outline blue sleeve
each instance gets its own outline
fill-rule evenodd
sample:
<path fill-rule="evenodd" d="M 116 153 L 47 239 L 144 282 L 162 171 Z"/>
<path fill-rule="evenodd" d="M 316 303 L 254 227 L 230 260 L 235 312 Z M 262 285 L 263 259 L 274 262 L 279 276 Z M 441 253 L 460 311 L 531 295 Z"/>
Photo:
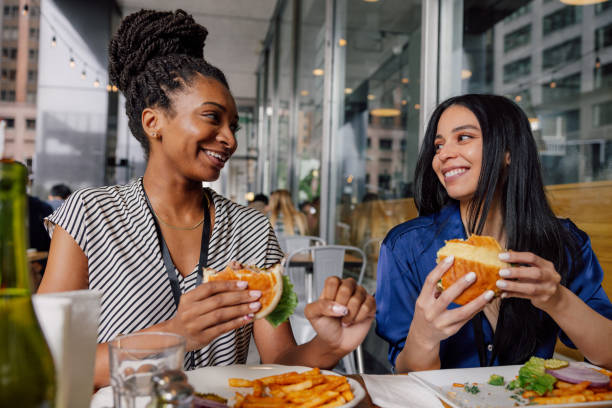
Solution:
<path fill-rule="evenodd" d="M 575 273 L 573 280 L 568 284 L 568 288 L 591 308 L 608 319 L 612 319 L 612 304 L 601 285 L 603 278 L 603 271 L 592 249 L 590 240 L 587 234 L 576 227 L 573 223 L 569 222 L 568 228 L 572 236 L 576 239 L 579 246 L 582 264 L 582 269 Z M 561 341 L 569 347 L 576 348 L 572 341 L 569 339 L 565 333 L 561 332 L 560 337 Z"/>
<path fill-rule="evenodd" d="M 402 351 L 413 318 L 415 302 L 420 293 L 422 285 L 415 270 L 411 248 L 407 245 L 400 250 L 396 246 L 397 240 L 385 240 L 381 246 L 377 272 L 377 283 L 376 300 L 377 304 L 376 319 L 376 331 L 378 335 L 389 343 L 388 360 L 394 368 L 397 355 Z"/>

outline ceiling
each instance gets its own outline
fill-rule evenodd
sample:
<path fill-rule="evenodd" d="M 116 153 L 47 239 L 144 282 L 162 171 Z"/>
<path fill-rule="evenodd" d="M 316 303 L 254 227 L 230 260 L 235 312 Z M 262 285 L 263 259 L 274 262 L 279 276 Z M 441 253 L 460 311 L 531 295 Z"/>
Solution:
<path fill-rule="evenodd" d="M 212 64 L 217 66 L 226 74 L 232 91 L 235 97 L 246 102 L 255 98 L 256 94 L 256 72 L 263 41 L 267 33 L 277 0 L 175 0 L 171 2 L 164 0 L 116 0 L 124 15 L 143 9 L 172 10 L 180 8 L 193 15 L 197 22 L 205 26 L 209 32 L 204 51 L 205 58 Z M 167 7 L 170 2 L 172 7 Z"/>

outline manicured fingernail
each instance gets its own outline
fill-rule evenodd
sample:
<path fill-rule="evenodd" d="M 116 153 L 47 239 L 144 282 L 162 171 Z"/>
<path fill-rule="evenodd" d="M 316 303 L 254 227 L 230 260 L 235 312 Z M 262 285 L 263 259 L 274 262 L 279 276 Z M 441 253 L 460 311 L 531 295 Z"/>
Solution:
<path fill-rule="evenodd" d="M 507 253 L 502 253 L 498 254 L 499 259 L 502 260 L 508 260 L 510 258 L 510 254 L 506 252 Z"/>
<path fill-rule="evenodd" d="M 259 302 L 253 302 L 249 304 L 249 308 L 253 310 L 257 310 L 261 307 L 261 303 Z"/>
<path fill-rule="evenodd" d="M 452 255 L 445 257 L 443 261 L 445 264 L 449 264 L 453 263 L 454 259 L 454 256 Z"/>
<path fill-rule="evenodd" d="M 255 299 L 260 297 L 262 293 L 261 291 L 257 290 L 250 290 L 249 293 L 250 297 Z"/>
<path fill-rule="evenodd" d="M 501 295 L 502 300 L 503 299 L 508 297 L 508 293 L 507 292 L 503 292 Z"/>
<path fill-rule="evenodd" d="M 252 319 L 255 316 L 253 315 L 255 314 L 252 313 L 248 314 L 244 316 L 244 320 L 248 320 L 247 321 Z"/>
<path fill-rule="evenodd" d="M 244 289 L 248 286 L 248 282 L 246 281 L 238 281 L 237 280 L 236 285 L 239 289 Z"/>
<path fill-rule="evenodd" d="M 507 286 L 507 282 L 503 280 L 497 280 L 496 282 L 496 286 L 500 288 L 506 288 Z"/>
<path fill-rule="evenodd" d="M 473 272 L 468 272 L 470 273 L 466 274 L 464 278 L 466 282 L 472 282 L 476 280 L 476 274 Z"/>
<path fill-rule="evenodd" d="M 489 290 L 485 292 L 484 296 L 487 301 L 489 301 L 493 298 L 495 294 L 494 291 L 490 290 Z"/>
<path fill-rule="evenodd" d="M 340 305 L 333 305 L 332 309 L 334 313 L 339 314 L 345 315 L 348 313 L 348 309 L 344 306 Z"/>
<path fill-rule="evenodd" d="M 510 275 L 510 270 L 506 269 L 500 269 L 499 272 L 499 276 L 504 277 L 509 277 Z"/>

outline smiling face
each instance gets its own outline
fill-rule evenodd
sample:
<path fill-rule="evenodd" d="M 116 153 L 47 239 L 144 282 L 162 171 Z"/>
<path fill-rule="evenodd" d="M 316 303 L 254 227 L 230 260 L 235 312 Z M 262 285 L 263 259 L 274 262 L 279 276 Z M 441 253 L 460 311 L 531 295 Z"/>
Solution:
<path fill-rule="evenodd" d="M 225 163 L 237 148 L 235 133 L 238 129 L 238 117 L 235 102 L 229 90 L 219 82 L 213 79 L 197 75 L 190 85 L 186 85 L 183 89 L 170 95 L 172 103 L 172 112 L 162 112 L 157 114 L 158 121 L 153 127 L 157 129 L 158 137 L 151 140 L 151 152 L 149 161 L 163 164 L 168 169 L 187 179 L 202 181 L 213 181 L 217 179 Z"/>
<path fill-rule="evenodd" d="M 481 170 L 482 164 L 483 138 L 479 123 L 475 115 L 468 109 L 460 105 L 452 105 L 444 111 L 439 119 L 435 141 L 435 155 L 432 162 L 432 167 L 438 178 L 450 197 L 464 203 L 470 201 L 476 191 Z"/>

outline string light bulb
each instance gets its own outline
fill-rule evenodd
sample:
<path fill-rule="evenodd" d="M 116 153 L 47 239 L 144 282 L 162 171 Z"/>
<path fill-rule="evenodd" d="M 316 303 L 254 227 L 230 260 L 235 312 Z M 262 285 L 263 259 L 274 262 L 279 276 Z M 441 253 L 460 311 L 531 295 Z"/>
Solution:
<path fill-rule="evenodd" d="M 112 85 L 112 91 L 116 93 L 118 90 L 117 86 L 116 85 Z"/>
<path fill-rule="evenodd" d="M 553 89 L 556 88 L 557 84 L 554 80 L 552 81 L 551 81 L 549 85 L 551 89 L 552 87 Z"/>
<path fill-rule="evenodd" d="M 106 88 L 107 92 L 111 92 L 112 90 L 112 88 L 110 84 L 107 84 Z"/>
<path fill-rule="evenodd" d="M 75 61 L 73 57 L 70 57 L 69 64 L 70 68 L 74 68 L 76 64 Z"/>
<path fill-rule="evenodd" d="M 595 68 L 598 69 L 601 67 L 601 61 L 598 55 L 595 60 Z"/>
<path fill-rule="evenodd" d="M 52 47 L 56 47 L 57 43 L 56 36 L 54 35 L 52 36 L 51 45 Z"/>
<path fill-rule="evenodd" d="M 98 79 L 96 78 L 94 82 L 93 81 L 93 85 L 96 89 L 97 88 L 100 86 L 100 83 Z"/>
<path fill-rule="evenodd" d="M 24 4 L 23 8 L 22 9 L 22 14 L 23 16 L 27 16 L 29 12 L 29 8 L 28 4 Z"/>

